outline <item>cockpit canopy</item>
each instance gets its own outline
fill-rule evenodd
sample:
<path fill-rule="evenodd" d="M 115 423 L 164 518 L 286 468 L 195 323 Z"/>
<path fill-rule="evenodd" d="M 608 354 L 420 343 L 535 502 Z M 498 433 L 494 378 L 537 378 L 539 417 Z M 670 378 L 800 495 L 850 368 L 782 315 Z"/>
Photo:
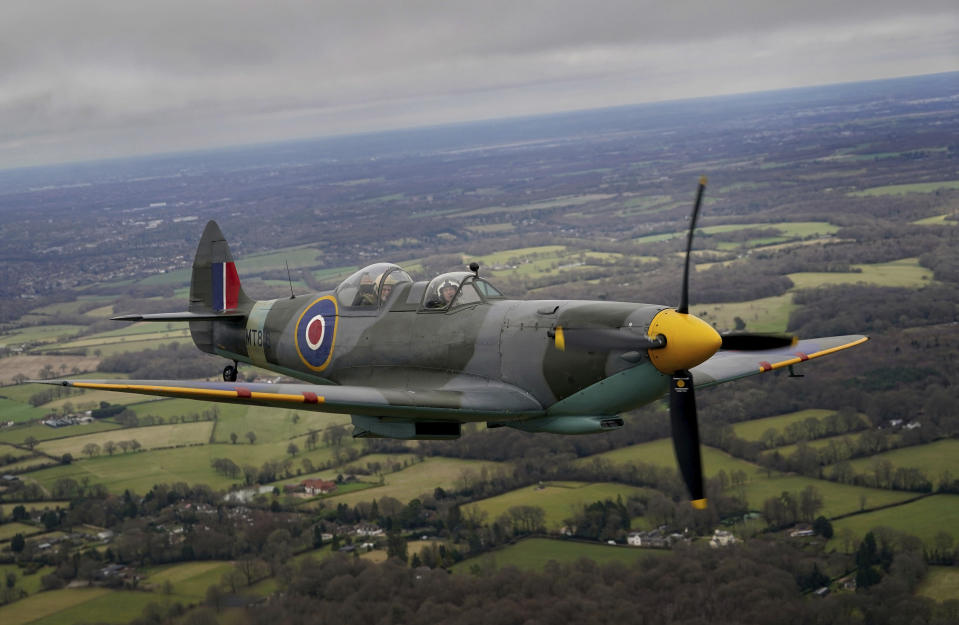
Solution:
<path fill-rule="evenodd" d="M 359 270 L 342 282 L 335 291 L 336 297 L 341 306 L 375 308 L 385 303 L 389 298 L 394 288 L 400 285 L 412 282 L 412 278 L 407 272 L 397 265 L 389 263 L 376 263 Z"/>
<path fill-rule="evenodd" d="M 480 303 L 490 299 L 503 298 L 502 293 L 486 281 L 467 271 L 443 273 L 428 282 L 417 282 L 405 297 L 405 301 L 395 305 L 390 309 L 397 310 L 397 305 L 406 310 L 445 310 L 457 306 Z M 343 281 L 334 291 L 340 306 L 345 308 L 374 310 L 387 304 L 393 292 L 413 282 L 411 276 L 399 266 L 391 263 L 376 263 L 359 270 Z"/>
<path fill-rule="evenodd" d="M 442 274 L 432 279 L 426 289 L 423 303 L 423 307 L 429 309 L 441 309 L 474 303 L 479 303 L 491 298 L 502 298 L 503 294 L 486 281 L 477 277 L 473 272 L 458 271 Z"/>

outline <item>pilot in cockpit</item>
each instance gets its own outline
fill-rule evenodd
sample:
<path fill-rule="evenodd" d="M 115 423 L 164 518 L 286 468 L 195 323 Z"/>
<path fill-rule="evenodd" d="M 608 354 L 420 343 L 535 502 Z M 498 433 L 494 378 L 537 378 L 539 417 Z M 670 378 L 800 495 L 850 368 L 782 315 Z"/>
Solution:
<path fill-rule="evenodd" d="M 442 306 L 450 305 L 457 291 L 457 285 L 451 280 L 447 280 L 439 287 L 438 291 Z"/>
<path fill-rule="evenodd" d="M 360 280 L 359 288 L 353 302 L 353 306 L 373 306 L 377 303 L 374 291 L 375 284 L 372 278 L 368 273 L 364 273 Z"/>
<path fill-rule="evenodd" d="M 392 293 L 396 281 L 392 274 L 389 274 L 385 279 L 381 287 L 379 301 L 379 305 L 382 306 L 386 303 Z"/>

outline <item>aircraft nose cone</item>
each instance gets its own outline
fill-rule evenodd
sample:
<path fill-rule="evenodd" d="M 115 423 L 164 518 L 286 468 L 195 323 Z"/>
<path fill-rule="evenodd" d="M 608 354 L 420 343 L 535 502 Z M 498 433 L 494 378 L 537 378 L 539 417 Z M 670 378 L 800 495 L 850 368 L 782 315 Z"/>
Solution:
<path fill-rule="evenodd" d="M 722 338 L 712 326 L 694 315 L 678 313 L 675 309 L 664 309 L 655 316 L 650 323 L 648 335 L 655 338 L 659 334 L 666 336 L 666 347 L 648 350 L 651 361 L 658 370 L 670 376 L 677 370 L 689 369 L 707 360 L 718 351 L 722 343 Z"/>

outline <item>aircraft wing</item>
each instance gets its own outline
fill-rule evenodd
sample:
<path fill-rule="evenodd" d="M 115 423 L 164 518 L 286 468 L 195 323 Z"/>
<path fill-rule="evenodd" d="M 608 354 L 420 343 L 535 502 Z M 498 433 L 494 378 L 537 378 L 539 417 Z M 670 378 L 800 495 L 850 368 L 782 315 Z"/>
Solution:
<path fill-rule="evenodd" d="M 691 370 L 696 388 L 707 387 L 753 375 L 798 364 L 855 346 L 867 341 L 868 337 L 860 335 L 847 335 L 843 336 L 804 339 L 789 347 L 770 350 L 746 351 L 723 350 L 718 352 L 706 361 Z"/>
<path fill-rule="evenodd" d="M 500 382 L 480 380 L 461 381 L 445 389 L 414 391 L 398 389 L 343 385 L 312 385 L 292 383 L 263 383 L 183 381 L 179 380 L 46 380 L 37 382 L 78 388 L 241 404 L 367 416 L 466 421 L 509 420 L 543 416 L 545 412 L 541 404 L 519 388 Z"/>

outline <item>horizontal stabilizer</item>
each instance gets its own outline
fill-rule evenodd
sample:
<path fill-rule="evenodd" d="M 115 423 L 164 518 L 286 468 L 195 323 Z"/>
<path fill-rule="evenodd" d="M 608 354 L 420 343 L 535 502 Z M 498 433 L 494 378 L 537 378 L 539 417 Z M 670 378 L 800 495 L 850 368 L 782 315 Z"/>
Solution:
<path fill-rule="evenodd" d="M 136 322 L 141 321 L 167 322 L 172 321 L 206 321 L 236 318 L 242 318 L 246 316 L 245 312 L 238 312 L 212 313 L 182 312 L 147 314 L 131 314 L 112 317 L 111 320 Z"/>

